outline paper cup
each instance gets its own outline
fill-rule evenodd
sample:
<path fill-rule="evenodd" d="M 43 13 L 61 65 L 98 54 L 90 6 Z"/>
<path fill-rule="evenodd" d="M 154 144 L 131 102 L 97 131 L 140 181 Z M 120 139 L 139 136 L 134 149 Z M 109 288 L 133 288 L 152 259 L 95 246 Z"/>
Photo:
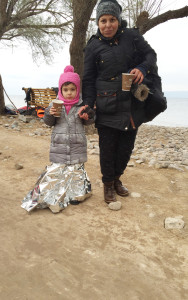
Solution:
<path fill-rule="evenodd" d="M 57 117 L 60 117 L 61 115 L 62 108 L 63 104 L 63 101 L 61 100 L 53 100 L 52 102 L 53 106 L 56 110 L 56 114 L 53 116 Z"/>
<path fill-rule="evenodd" d="M 134 74 L 126 73 L 122 73 L 122 91 L 130 91 L 133 80 L 135 77 L 135 75 Z"/>

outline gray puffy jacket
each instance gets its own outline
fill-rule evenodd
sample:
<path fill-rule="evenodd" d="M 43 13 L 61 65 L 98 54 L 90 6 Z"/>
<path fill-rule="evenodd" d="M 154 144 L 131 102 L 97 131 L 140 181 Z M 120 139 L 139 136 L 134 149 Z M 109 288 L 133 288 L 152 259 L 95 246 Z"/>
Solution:
<path fill-rule="evenodd" d="M 73 106 L 67 115 L 66 111 L 64 106 L 60 117 L 55 117 L 50 115 L 49 111 L 52 104 L 50 104 L 48 108 L 45 109 L 44 120 L 45 124 L 49 126 L 54 126 L 52 133 L 51 139 L 50 152 L 50 161 L 54 163 L 59 163 L 68 165 L 80 163 L 83 163 L 87 161 L 87 141 L 85 133 L 84 125 L 89 125 L 94 123 L 94 119 L 90 119 L 86 121 L 82 119 L 77 115 L 82 103 L 81 98 L 78 103 Z"/>

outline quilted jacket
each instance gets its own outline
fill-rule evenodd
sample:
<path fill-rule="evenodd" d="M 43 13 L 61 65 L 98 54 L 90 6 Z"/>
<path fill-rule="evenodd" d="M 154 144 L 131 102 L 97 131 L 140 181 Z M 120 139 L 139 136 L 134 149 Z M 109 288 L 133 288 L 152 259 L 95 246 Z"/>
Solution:
<path fill-rule="evenodd" d="M 49 111 L 52 104 L 50 104 L 48 108 L 45 109 L 44 120 L 45 124 L 49 126 L 54 126 L 52 131 L 50 149 L 50 161 L 54 163 L 59 163 L 69 165 L 80 163 L 83 163 L 87 161 L 87 141 L 85 133 L 84 125 L 88 125 L 94 123 L 94 119 L 90 119 L 87 121 L 81 119 L 78 115 L 78 111 L 83 104 L 81 98 L 78 103 L 73 106 L 67 115 L 64 106 L 60 117 L 55 117 L 50 115 Z"/>
<path fill-rule="evenodd" d="M 127 130 L 132 128 L 131 118 L 134 122 L 134 126 L 138 127 L 141 124 L 150 120 L 166 108 L 166 101 L 163 95 L 161 85 L 161 79 L 158 75 L 156 61 L 156 53 L 139 32 L 135 29 L 129 29 L 125 27 L 119 29 L 115 37 L 109 40 L 101 35 L 99 31 L 96 35 L 91 37 L 85 49 L 84 69 L 82 89 L 82 96 L 85 104 L 89 104 L 91 108 L 96 104 L 96 127 L 106 126 L 116 128 L 122 130 Z M 128 72 L 135 67 L 141 70 L 145 76 L 143 83 L 147 84 L 150 90 L 150 95 L 145 103 L 141 102 L 133 97 L 130 92 L 121 91 L 121 74 Z M 149 101 L 149 107 L 147 102 L 152 97 L 157 100 L 157 105 L 153 105 L 153 101 Z M 157 95 L 155 98 L 151 95 Z"/>

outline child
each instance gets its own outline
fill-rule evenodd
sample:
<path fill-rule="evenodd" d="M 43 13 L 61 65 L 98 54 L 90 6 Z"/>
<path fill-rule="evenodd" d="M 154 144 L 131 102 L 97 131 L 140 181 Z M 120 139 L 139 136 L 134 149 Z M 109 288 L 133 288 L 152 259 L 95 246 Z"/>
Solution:
<path fill-rule="evenodd" d="M 80 79 L 78 74 L 74 72 L 73 66 L 68 66 L 64 69 L 64 73 L 60 75 L 59 84 L 58 100 L 63 100 L 63 107 L 60 117 L 56 117 L 57 112 L 51 103 L 45 111 L 44 120 L 45 123 L 50 126 L 54 126 L 52 132 L 50 150 L 50 160 L 52 164 L 46 167 L 46 171 L 41 175 L 32 191 L 30 191 L 23 201 L 22 207 L 29 211 L 33 210 L 35 207 L 42 208 L 48 207 L 55 213 L 63 209 L 69 204 L 78 204 L 82 201 L 91 196 L 91 185 L 83 164 L 87 161 L 87 142 L 84 129 L 84 125 L 88 125 L 94 123 L 94 111 L 87 106 L 81 106 L 83 101 L 79 98 L 80 94 Z"/>

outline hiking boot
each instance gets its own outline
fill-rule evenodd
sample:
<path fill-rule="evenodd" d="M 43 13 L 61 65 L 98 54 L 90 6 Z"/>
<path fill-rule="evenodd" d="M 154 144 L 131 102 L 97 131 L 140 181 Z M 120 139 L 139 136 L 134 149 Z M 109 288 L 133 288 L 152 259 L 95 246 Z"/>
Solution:
<path fill-rule="evenodd" d="M 114 187 L 117 194 L 123 197 L 124 197 L 128 196 L 129 192 L 127 188 L 123 186 L 122 182 L 118 179 L 121 177 L 116 177 L 114 181 Z"/>
<path fill-rule="evenodd" d="M 115 195 L 114 185 L 114 181 L 110 182 L 108 182 L 104 183 L 104 199 L 106 203 L 114 202 L 117 201 Z"/>

